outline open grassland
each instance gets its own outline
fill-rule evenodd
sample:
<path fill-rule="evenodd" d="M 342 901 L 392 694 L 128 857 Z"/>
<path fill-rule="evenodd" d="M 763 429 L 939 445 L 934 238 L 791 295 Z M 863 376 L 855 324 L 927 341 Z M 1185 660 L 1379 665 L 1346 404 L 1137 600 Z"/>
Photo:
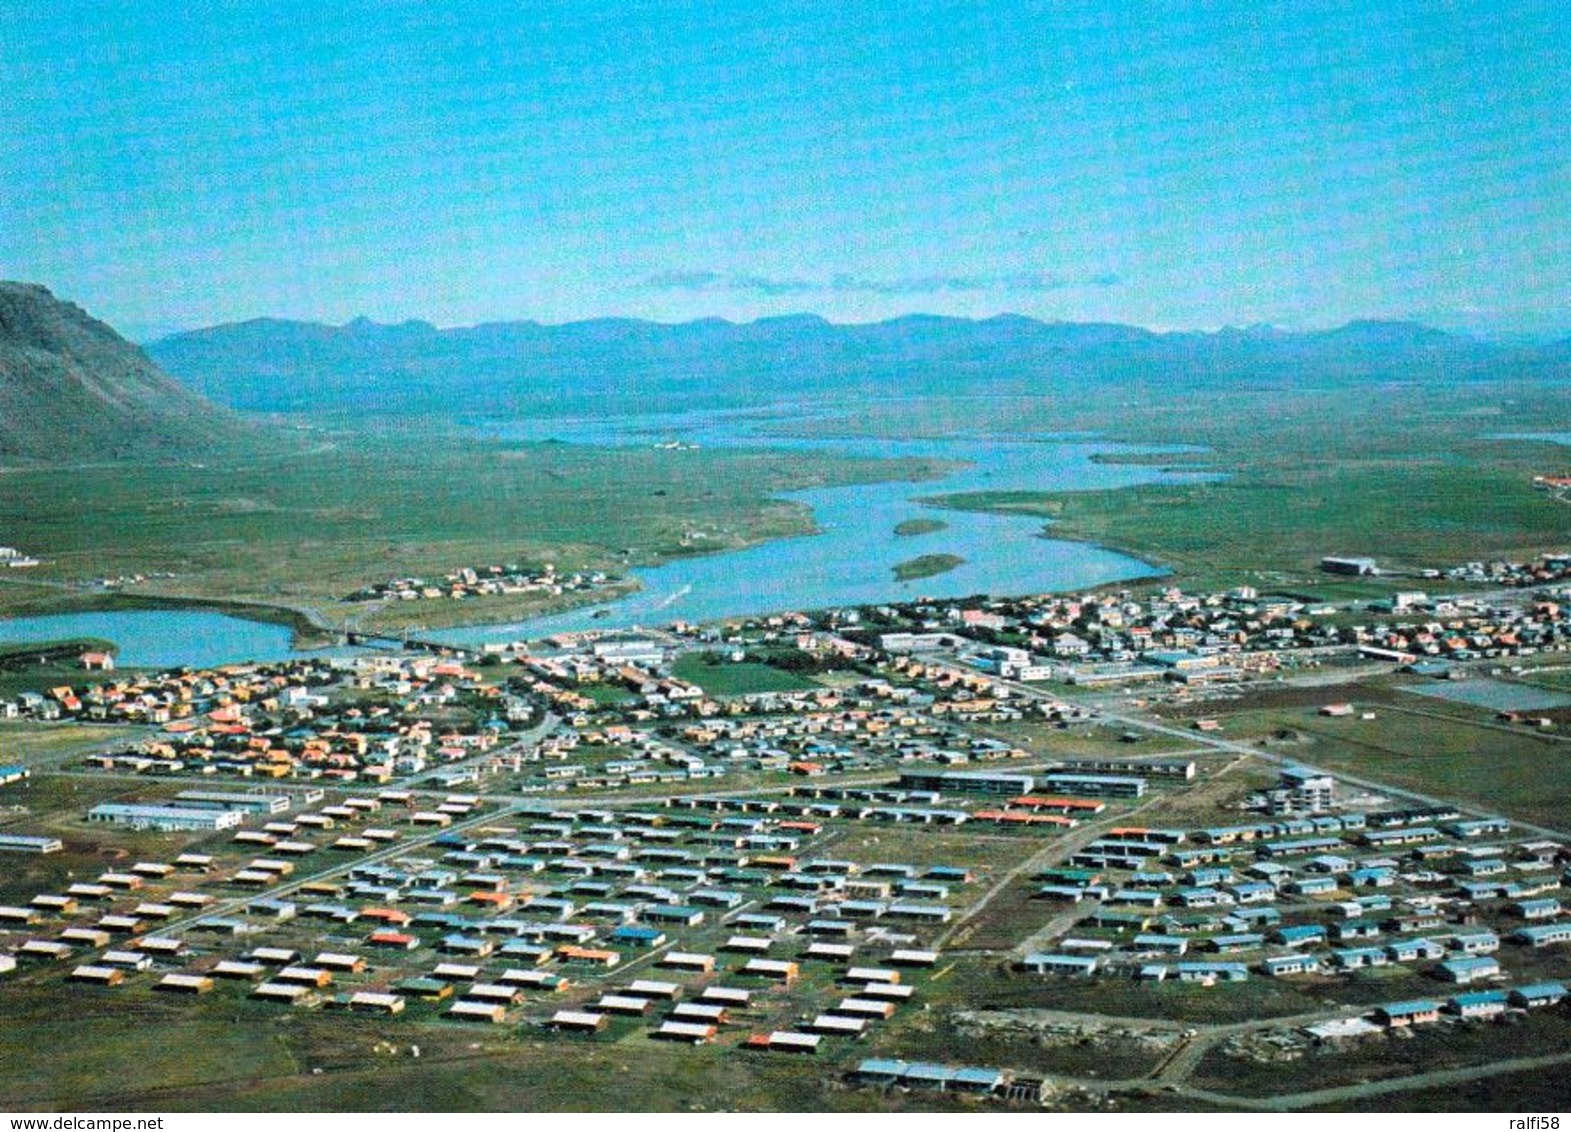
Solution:
<path fill-rule="evenodd" d="M 867 427 L 890 430 L 997 432 L 1000 436 L 1040 430 L 1094 432 L 1111 440 L 1199 446 L 1199 453 L 1130 457 L 1138 462 L 1226 472 L 1229 478 L 1213 483 L 1139 486 L 1115 490 L 951 494 L 933 500 L 952 508 L 1036 515 L 1052 522 L 1052 537 L 1091 540 L 1173 568 L 1186 581 L 1225 588 L 1241 582 L 1324 582 L 1314 567 L 1327 554 L 1367 554 L 1395 567 L 1439 566 L 1495 555 L 1524 556 L 1561 546 L 1571 530 L 1568 508 L 1530 485 L 1533 476 L 1562 470 L 1569 461 L 1564 449 L 1544 442 L 1489 439 L 1494 433 L 1544 430 L 1571 419 L 1571 393 L 1549 385 L 1479 385 L 1451 388 L 1392 386 L 1372 390 L 1263 388 L 1233 392 L 1200 405 L 1156 389 L 1148 399 L 1099 400 L 1095 392 L 1074 405 L 1045 398 L 990 401 L 932 400 L 879 410 Z"/>
<path fill-rule="evenodd" d="M 1571 807 L 1571 743 L 1552 734 L 1541 734 L 1476 718 L 1469 719 L 1449 704 L 1443 712 L 1431 709 L 1432 701 L 1413 696 L 1411 702 L 1378 706 L 1373 720 L 1322 717 L 1310 709 L 1238 713 L 1223 716 L 1227 738 L 1246 739 L 1291 731 L 1297 739 L 1289 745 L 1273 745 L 1273 751 L 1316 765 L 1442 797 L 1499 809 L 1503 814 L 1554 827 L 1564 826 Z"/>
<path fill-rule="evenodd" d="M 845 827 L 837 850 L 859 861 L 913 861 L 925 866 L 940 865 L 967 867 L 977 872 L 980 883 L 989 883 L 993 876 L 1016 865 L 1035 848 L 1031 838 L 1003 834 L 992 836 L 937 828 L 856 824 Z"/>
<path fill-rule="evenodd" d="M 944 496 L 932 501 L 960 509 L 1039 515 L 1052 522 L 1051 536 L 1111 545 L 1172 568 L 1184 576 L 1224 585 L 1227 580 L 1309 578 L 1322 555 L 1341 553 L 1368 554 L 1401 567 L 1446 566 L 1484 556 L 1530 557 L 1565 540 L 1569 518 L 1565 506 L 1530 488 L 1530 472 L 1445 463 L 1416 457 L 1407 461 L 1339 460 L 1336 464 L 1273 469 L 1245 466 L 1231 479 L 1214 483 L 1140 486 L 1111 491 L 1064 493 L 984 493 Z"/>
<path fill-rule="evenodd" d="M 505 443 L 411 434 L 352 438 L 289 459 L 150 466 L 109 465 L 8 472 L 0 512 L 7 539 L 49 562 L 0 589 L 0 607 L 9 613 L 68 608 L 80 599 L 68 591 L 37 584 L 134 574 L 172 573 L 136 587 L 138 592 L 242 599 L 282 605 L 324 606 L 370 582 L 408 574 L 437 575 L 463 567 L 515 562 L 556 564 L 561 569 L 597 568 L 616 573 L 679 556 L 725 550 L 814 529 L 807 508 L 778 498 L 779 493 L 829 484 L 925 477 L 938 466 L 929 462 L 860 460 L 828 454 L 748 450 L 667 451 Z M 539 608 L 539 599 L 470 610 L 470 603 L 447 600 L 411 603 L 394 617 L 433 625 L 492 619 Z M 375 619 L 368 608 L 344 605 L 332 612 Z"/>
<path fill-rule="evenodd" d="M 1140 824 L 1153 827 L 1193 829 L 1236 821 L 1243 812 L 1242 803 L 1250 793 L 1275 784 L 1278 774 L 1277 769 L 1247 755 L 1219 763 L 1215 759 L 1200 763 L 1198 784 L 1188 788 L 1167 790 L 1158 794 L 1153 805 L 1142 812 Z"/>
<path fill-rule="evenodd" d="M 1033 975 L 1015 971 L 995 959 L 965 961 L 949 978 L 942 1009 L 1042 1009 L 1113 1018 L 1143 1019 L 1155 1023 L 1228 1023 L 1260 1018 L 1298 1015 L 1323 1005 L 1316 998 L 1280 980 L 1258 980 L 1212 988 L 1173 982 L 1140 984 L 1131 979 L 1102 978 L 1093 980 Z M 934 1012 L 942 1008 L 935 1000 Z"/>
<path fill-rule="evenodd" d="M 1516 1016 L 1505 1022 L 1473 1022 L 1416 1028 L 1410 1031 L 1384 1034 L 1338 1048 L 1311 1049 L 1297 1059 L 1284 1063 L 1253 1059 L 1218 1046 L 1199 1063 L 1191 1083 L 1197 1087 L 1242 1096 L 1268 1097 L 1412 1075 L 1565 1051 L 1571 1039 L 1571 1016 L 1554 1009 Z M 1448 1110 L 1462 1110 L 1453 1100 L 1440 1106 Z"/>
<path fill-rule="evenodd" d="M 139 730 L 122 727 L 69 723 L 48 723 L 19 720 L 0 721 L 0 765 L 20 764 L 26 766 L 55 762 L 88 752 L 105 744 L 141 734 Z M 0 798 L 8 797 L 3 791 L 16 788 L 0 787 Z M 84 674 L 78 671 L 75 682 L 79 682 Z"/>
<path fill-rule="evenodd" d="M 1045 725 L 1038 720 L 988 723 L 974 726 L 976 731 L 1019 746 L 1029 752 L 1055 758 L 1130 759 L 1147 757 L 1171 762 L 1182 753 L 1182 761 L 1209 750 L 1172 736 L 1133 731 L 1097 723 L 1087 724 Z"/>
<path fill-rule="evenodd" d="M 1563 1112 L 1571 1108 L 1571 1078 L 1561 1065 L 1485 1076 L 1476 1079 L 1382 1094 L 1377 1100 L 1382 1111 L 1428 1113 L 1448 1111 L 1461 1112 Z M 1344 1101 L 1341 1106 L 1331 1105 L 1304 1109 L 1308 1112 L 1347 1111 Z"/>
<path fill-rule="evenodd" d="M 1571 692 L 1571 666 L 1556 665 L 1552 667 L 1547 666 L 1539 669 L 1531 669 L 1522 673 L 1518 678 L 1521 682 L 1549 690 Z"/>
<path fill-rule="evenodd" d="M 263 1080 L 300 1070 L 285 1041 L 266 1028 L 236 1025 L 232 1010 L 193 1017 L 184 1003 L 162 1001 L 150 994 L 128 996 L 109 991 L 73 994 L 70 1013 L 61 1011 L 59 991 L 14 987 L 7 992 L 7 1025 L 0 1030 L 0 1105 L 9 1109 L 89 1107 L 96 1109 L 162 1108 L 174 1105 L 183 1090 L 222 1081 Z M 90 1030 L 93 1041 L 80 1040 Z"/>

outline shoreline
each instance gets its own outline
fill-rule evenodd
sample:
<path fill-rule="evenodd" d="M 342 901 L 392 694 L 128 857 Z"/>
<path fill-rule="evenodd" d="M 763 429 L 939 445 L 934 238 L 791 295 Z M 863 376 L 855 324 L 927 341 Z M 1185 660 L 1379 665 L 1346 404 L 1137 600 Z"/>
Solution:
<path fill-rule="evenodd" d="M 796 496 L 819 488 L 797 488 L 772 497 L 793 512 L 791 525 L 800 528 L 741 539 L 729 546 L 667 548 L 649 561 L 625 564 L 631 571 L 606 593 L 583 595 L 587 600 L 561 600 L 528 609 L 472 611 L 461 607 L 468 603 L 430 601 L 432 617 L 425 609 L 407 609 L 408 623 L 380 622 L 376 613 L 367 614 L 363 632 L 396 637 L 415 624 L 428 634 L 516 626 L 520 636 L 529 637 L 528 623 L 599 606 L 614 606 L 642 591 L 646 585 L 635 571 L 689 558 L 704 558 L 749 550 L 772 542 L 823 534 L 813 508 Z M 330 647 L 343 637 L 345 621 L 356 620 L 359 610 L 331 598 L 325 604 L 337 618 L 332 621 L 324 609 L 301 603 L 272 602 L 255 598 L 114 591 L 58 592 L 5 615 L 5 619 L 72 613 L 158 611 L 203 611 L 291 629 L 291 648 L 305 652 Z M 1121 556 L 1140 568 L 1130 576 L 1094 585 L 1022 591 L 1020 595 L 1102 590 L 1113 586 L 1146 584 L 1181 575 L 1172 565 L 1136 551 L 1058 529 L 1058 521 L 1044 515 L 1003 507 L 966 507 L 951 502 L 953 495 L 912 496 L 910 501 L 939 510 L 1037 518 L 1042 526 L 1036 537 L 1095 548 Z M 938 460 L 907 475 L 869 481 L 938 486 L 969 461 Z M 910 582 L 948 572 L 965 561 L 945 562 L 941 569 L 902 573 L 902 569 L 936 556 L 923 556 L 894 566 L 897 581 Z M 1093 453 L 1088 459 L 1100 463 L 1150 464 L 1157 454 Z M 1198 471 L 1207 469 L 1174 467 L 1174 471 Z M 917 520 L 925 525 L 941 520 Z"/>
<path fill-rule="evenodd" d="M 291 647 L 306 652 L 331 646 L 344 629 L 328 622 L 319 610 L 239 598 L 103 592 L 72 595 L 47 610 L 10 615 L 0 620 L 61 614 L 104 612 L 204 611 L 265 624 L 284 625 L 292 630 Z M 1176 568 L 1126 548 L 1055 530 L 1056 522 L 1039 516 L 1043 526 L 1035 537 L 1093 547 L 1116 553 L 1146 568 L 1137 574 L 1087 587 L 1050 588 L 994 596 L 1015 597 L 1080 591 L 1093 592 L 1117 586 L 1145 584 L 1179 576 Z M 626 577 L 627 586 L 589 601 L 552 604 L 526 613 L 470 618 L 423 625 L 423 632 L 433 633 L 518 624 L 626 600 L 645 588 L 637 574 Z M 925 498 L 922 502 L 948 510 L 1007 515 L 1024 513 L 1005 510 L 987 510 L 950 506 Z M 404 626 L 371 624 L 362 631 L 379 635 L 398 636 Z M 729 553 L 776 540 L 766 539 L 750 546 L 700 552 L 704 556 Z M 742 616 L 763 616 L 793 607 L 715 618 L 720 622 Z M 930 575 L 924 574 L 901 581 L 914 581 Z M 946 573 L 961 563 L 956 563 L 937 573 Z"/>
<path fill-rule="evenodd" d="M 1015 509 L 1007 506 L 965 506 L 951 501 L 957 497 L 940 495 L 917 498 L 915 502 L 937 509 L 969 514 L 978 514 L 1037 519 L 1041 524 L 1041 529 L 1034 537 L 1086 546 L 1120 555 L 1162 573 L 1138 575 L 1128 580 L 1133 581 L 1165 576 L 1180 577 L 1184 574 L 1180 568 L 1148 552 L 1060 529 L 1063 521 L 1031 510 Z"/>
<path fill-rule="evenodd" d="M 1196 452 L 1191 454 L 1168 452 L 1134 452 L 1130 453 L 1100 452 L 1090 454 L 1087 458 L 1090 462 L 1103 465 L 1154 468 L 1161 473 L 1173 475 L 1218 474 L 1231 474 L 1237 470 L 1220 461 L 1205 461 L 1184 462 L 1183 455 L 1201 456 L 1206 453 Z M 1138 446 L 1138 442 L 1117 441 L 1116 443 Z"/>
<path fill-rule="evenodd" d="M 45 617 L 57 614 L 104 612 L 204 611 L 265 624 L 284 625 L 293 630 L 292 648 L 305 652 L 331 647 L 335 642 L 327 637 L 342 630 L 321 628 L 299 608 L 235 599 L 118 593 L 81 595 L 84 600 L 67 603 L 70 607 L 19 615 L 23 617 Z M 1087 586 L 1051 588 L 988 596 L 1015 598 L 1076 592 L 1094 593 L 1116 587 L 1151 584 L 1177 576 L 1177 571 L 1124 550 L 1082 538 L 1049 535 L 1046 522 L 1038 536 L 1107 549 L 1148 567 L 1150 571 Z M 424 631 L 432 633 L 515 624 L 591 607 L 599 602 L 587 602 L 538 611 L 530 615 L 502 620 L 467 621 L 437 626 L 427 626 Z M 714 618 L 714 624 L 740 618 L 759 617 L 802 608 L 794 606 Z M 641 584 L 611 599 L 620 601 L 643 589 Z M 397 627 L 367 631 L 397 636 Z M 32 646 L 34 642 L 20 640 L 7 648 Z M 472 646 L 453 645 L 454 650 L 473 651 Z M 520 634 L 522 639 L 532 639 L 527 630 Z M 924 574 L 906 581 L 920 581 Z M 955 567 L 947 565 L 942 574 Z"/>
<path fill-rule="evenodd" d="M 18 612 L 0 617 L 0 622 L 76 614 L 158 612 L 208 612 L 257 623 L 284 626 L 292 631 L 291 647 L 299 651 L 312 651 L 333 646 L 347 630 L 331 623 L 317 610 L 301 606 L 274 604 L 241 598 L 125 593 L 70 594 L 46 609 Z M 425 626 L 422 631 L 436 632 L 531 620 L 624 599 L 643 589 L 637 579 L 628 579 L 635 584 L 593 601 L 549 605 L 527 613 L 502 619 L 468 620 Z M 373 635 L 398 636 L 407 626 L 374 624 L 357 631 Z"/>
<path fill-rule="evenodd" d="M 298 636 L 305 636 L 314 631 L 325 631 L 303 611 L 295 608 L 237 598 L 129 593 L 118 591 L 85 591 L 55 595 L 43 608 L 24 609 L 5 614 L 0 621 L 6 621 L 76 614 L 163 611 L 208 611 L 251 621 L 288 627 Z"/>

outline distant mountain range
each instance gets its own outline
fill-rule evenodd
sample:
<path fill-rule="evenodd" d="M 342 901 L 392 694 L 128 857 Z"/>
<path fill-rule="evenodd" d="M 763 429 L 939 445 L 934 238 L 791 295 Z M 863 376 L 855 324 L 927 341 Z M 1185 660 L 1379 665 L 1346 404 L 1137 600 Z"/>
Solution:
<path fill-rule="evenodd" d="M 1268 328 L 1161 333 L 1119 324 L 1049 323 L 1011 314 L 981 320 L 915 315 L 872 324 L 837 325 L 813 315 L 793 315 L 740 324 L 714 318 L 674 325 L 612 318 L 550 326 L 524 320 L 441 330 L 420 320 L 386 326 L 361 318 L 343 325 L 261 319 L 169 336 L 148 346 L 151 357 L 199 392 L 238 409 L 290 412 L 376 410 L 390 413 L 507 411 L 563 402 L 606 403 L 607 398 L 759 399 L 858 391 L 885 396 L 975 390 L 1046 392 L 1092 382 L 1152 386 L 1254 383 L 1468 380 L 1515 372 L 1564 377 L 1571 371 L 1571 343 L 1532 349 L 1501 346 L 1407 322 L 1358 321 L 1328 332 L 1291 333 Z"/>
<path fill-rule="evenodd" d="M 857 393 L 885 397 L 968 391 L 1062 393 L 1098 386 L 1148 391 L 1282 385 L 1355 385 L 1391 381 L 1468 381 L 1511 376 L 1571 380 L 1571 340 L 1529 348 L 1490 343 L 1408 322 L 1361 321 L 1323 332 L 1293 333 L 1267 327 L 1164 333 L 1111 323 L 1049 323 L 1011 314 L 981 320 L 915 315 L 872 324 L 838 325 L 809 314 L 738 323 L 713 318 L 674 325 L 612 318 L 551 326 L 525 320 L 442 330 L 419 320 L 386 326 L 361 318 L 341 326 L 265 318 L 168 336 L 141 350 L 75 305 L 36 284 L 0 282 L 0 458 L 52 462 L 157 458 L 199 453 L 268 432 L 232 411 L 494 415 L 522 412 L 647 410 L 652 407 Z"/>
<path fill-rule="evenodd" d="M 30 461 L 67 462 L 153 458 L 201 452 L 254 431 L 254 427 L 163 373 L 144 352 L 74 304 L 61 301 L 41 285 L 0 281 L 0 458 Z"/>

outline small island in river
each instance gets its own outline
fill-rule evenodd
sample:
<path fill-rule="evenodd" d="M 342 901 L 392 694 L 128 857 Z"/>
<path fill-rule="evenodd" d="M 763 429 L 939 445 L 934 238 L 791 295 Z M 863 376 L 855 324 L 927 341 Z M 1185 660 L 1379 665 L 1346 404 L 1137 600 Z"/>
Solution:
<path fill-rule="evenodd" d="M 918 518 L 902 521 L 894 527 L 895 536 L 908 537 L 932 533 L 946 529 L 949 524 L 942 520 L 930 518 Z"/>
<path fill-rule="evenodd" d="M 892 568 L 897 581 L 908 581 L 935 576 L 948 572 L 963 564 L 966 560 L 958 555 L 948 554 L 932 554 L 920 556 L 900 563 Z"/>

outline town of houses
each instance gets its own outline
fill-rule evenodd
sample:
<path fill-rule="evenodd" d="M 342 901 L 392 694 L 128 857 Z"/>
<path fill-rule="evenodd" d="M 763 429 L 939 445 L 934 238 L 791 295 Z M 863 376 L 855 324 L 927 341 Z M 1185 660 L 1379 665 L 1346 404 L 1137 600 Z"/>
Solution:
<path fill-rule="evenodd" d="M 942 603 L 762 618 L 723 630 L 678 625 L 663 635 L 591 634 L 554 639 L 538 646 L 493 644 L 472 657 L 365 652 L 214 670 L 115 674 L 110 654 L 84 653 L 82 666 L 109 679 L 24 693 L 0 703 L 0 717 L 120 723 L 155 729 L 150 736 L 94 760 L 107 769 L 389 783 L 462 762 L 447 786 L 527 763 L 549 763 L 526 784 L 534 789 L 587 789 L 723 776 L 731 766 L 801 775 L 871 769 L 895 761 L 953 762 L 1025 755 L 1008 744 L 967 734 L 963 723 L 1045 717 L 1060 722 L 1085 713 L 1070 700 L 1029 701 L 1012 693 L 1013 681 L 1058 680 L 1071 687 L 1158 683 L 1187 687 L 1234 683 L 1340 657 L 1392 663 L 1434 676 L 1453 675 L 1453 662 L 1509 659 L 1565 650 L 1571 643 L 1571 613 L 1563 591 L 1547 587 L 1517 601 L 1404 593 L 1357 611 L 1310 604 L 1242 589 L 1197 597 L 1173 588 L 1142 598 L 1127 593 Z M 852 686 L 715 698 L 669 670 L 682 650 L 788 648 L 862 674 Z M 565 724 L 522 751 L 507 743 L 508 736 L 548 712 Z M 597 762 L 580 757 L 597 748 L 618 754 Z M 494 749 L 509 749 L 508 758 L 474 761 Z M 620 690 L 614 701 L 595 694 L 606 687 Z"/>
<path fill-rule="evenodd" d="M 1308 663 L 1375 662 L 1444 677 L 1456 666 L 1566 650 L 1571 633 L 1558 576 L 1538 578 L 1518 599 L 1404 593 L 1356 610 L 1237 590 L 926 602 L 643 633 L 592 633 L 452 654 L 362 652 L 203 671 L 116 672 L 109 655 L 84 656 L 92 681 L 20 695 L 0 706 L 12 718 L 126 724 L 128 735 L 69 769 L 146 783 L 51 830 L 0 830 L 0 851 L 51 854 L 87 827 L 195 840 L 196 848 L 147 858 L 0 907 L 0 974 L 54 977 L 83 994 L 141 987 L 175 995 L 238 994 L 280 1010 L 324 1009 L 536 1027 L 576 1041 L 643 1030 L 653 1039 L 698 1045 L 729 1041 L 761 1055 L 828 1053 L 856 1083 L 1036 1098 L 1043 1083 L 1018 1070 L 851 1056 L 955 962 L 1001 964 L 1014 981 L 1194 986 L 1221 996 L 1261 981 L 1310 981 L 1329 997 L 1323 1016 L 1296 1028 L 1304 1040 L 1335 1045 L 1402 1030 L 1565 1008 L 1571 919 L 1560 894 L 1571 855 L 1565 844 L 1494 814 L 1376 798 L 1318 770 L 1287 765 L 1210 825 L 1147 824 L 1141 812 L 1213 780 L 1228 764 L 1218 754 L 1038 755 L 1009 728 L 1086 726 L 1100 715 L 1067 690 L 1107 682 L 1242 683 Z M 672 669 L 690 651 L 756 664 L 785 651 L 838 677 L 792 689 L 716 695 Z M 1055 927 L 950 960 L 972 917 L 1014 902 Z M 1404 993 L 1376 1003 L 1336 995 L 1378 968 Z M 937 853 L 877 849 L 880 829 L 936 838 Z M 0 768 L 0 791 L 31 776 L 21 767 Z M 1030 681 L 1062 681 L 1066 694 L 1028 694 Z M 1044 853 L 1049 862 L 1014 880 L 1011 869 Z"/>
<path fill-rule="evenodd" d="M 400 602 L 445 599 L 460 600 L 473 597 L 503 595 L 515 596 L 528 595 L 558 596 L 591 594 L 615 585 L 619 580 L 601 571 L 558 573 L 552 563 L 533 569 L 514 564 L 465 567 L 433 580 L 411 577 L 397 578 L 368 586 L 346 596 L 345 600 L 352 602 Z"/>

